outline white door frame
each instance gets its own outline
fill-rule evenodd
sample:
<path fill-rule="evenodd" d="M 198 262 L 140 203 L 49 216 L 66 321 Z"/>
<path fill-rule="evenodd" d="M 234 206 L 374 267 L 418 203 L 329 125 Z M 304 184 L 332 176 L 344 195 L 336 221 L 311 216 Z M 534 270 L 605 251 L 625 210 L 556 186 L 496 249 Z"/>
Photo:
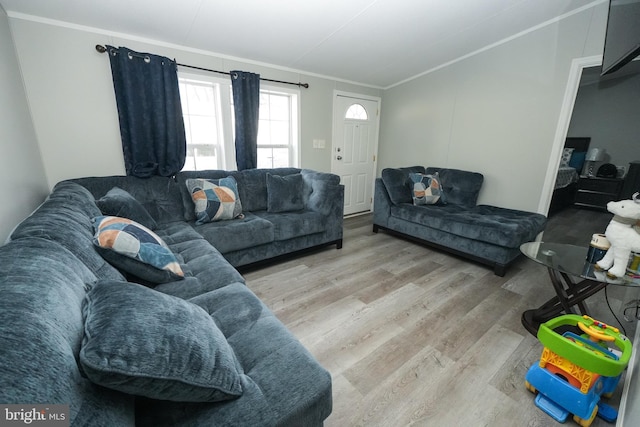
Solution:
<path fill-rule="evenodd" d="M 335 143 L 341 136 L 338 130 L 338 124 L 336 121 L 336 105 L 337 97 L 339 96 L 371 101 L 377 103 L 377 110 L 375 128 L 375 138 L 373 150 L 374 160 L 373 159 L 371 190 L 371 206 L 369 212 L 373 212 L 373 199 L 375 195 L 375 181 L 377 169 L 380 122 L 381 108 L 381 97 L 360 94 L 352 92 L 343 91 L 334 89 L 333 93 L 332 132 L 331 155 L 331 172 L 335 174 Z"/>
<path fill-rule="evenodd" d="M 593 56 L 574 59 L 571 65 L 567 84 L 551 151 L 549 159 L 545 178 L 538 207 L 538 213 L 547 214 L 549 209 L 561 158 L 561 154 L 564 146 L 579 87 L 583 69 L 589 67 L 602 66 L 602 55 Z"/>

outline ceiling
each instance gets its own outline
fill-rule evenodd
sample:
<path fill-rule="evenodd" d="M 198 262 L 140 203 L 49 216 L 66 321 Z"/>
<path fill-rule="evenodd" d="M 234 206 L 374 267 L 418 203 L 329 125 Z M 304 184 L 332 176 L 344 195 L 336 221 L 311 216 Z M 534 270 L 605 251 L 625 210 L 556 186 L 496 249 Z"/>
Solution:
<path fill-rule="evenodd" d="M 608 1 L 604 0 L 313 0 L 6 0 L 0 0 L 0 4 L 11 17 L 23 18 L 30 15 L 171 44 L 208 51 L 217 54 L 380 88 L 386 88 L 424 73 L 539 26 Z"/>

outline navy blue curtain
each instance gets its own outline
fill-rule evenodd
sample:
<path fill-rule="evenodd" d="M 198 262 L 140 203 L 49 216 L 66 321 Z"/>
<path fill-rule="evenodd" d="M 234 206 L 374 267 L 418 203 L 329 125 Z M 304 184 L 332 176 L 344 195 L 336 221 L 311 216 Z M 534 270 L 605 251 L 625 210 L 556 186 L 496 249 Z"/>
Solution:
<path fill-rule="evenodd" d="M 235 118 L 235 137 L 236 161 L 238 170 L 257 168 L 257 143 L 260 97 L 260 78 L 259 74 L 239 71 L 231 71 L 231 77 Z"/>
<path fill-rule="evenodd" d="M 180 100 L 176 63 L 171 59 L 146 53 L 138 53 L 123 47 L 117 48 L 107 45 L 110 61 L 119 119 L 126 173 L 138 177 L 147 177 L 155 175 L 166 176 L 173 176 L 183 168 L 186 156 L 186 140 Z"/>

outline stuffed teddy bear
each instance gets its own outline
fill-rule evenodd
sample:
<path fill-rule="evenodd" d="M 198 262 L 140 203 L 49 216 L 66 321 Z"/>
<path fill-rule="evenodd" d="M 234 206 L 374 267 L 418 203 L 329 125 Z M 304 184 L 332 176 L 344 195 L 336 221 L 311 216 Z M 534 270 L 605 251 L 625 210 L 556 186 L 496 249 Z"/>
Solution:
<path fill-rule="evenodd" d="M 603 258 L 596 263 L 596 267 L 607 271 L 607 276 L 619 278 L 625 275 L 626 269 L 631 252 L 640 252 L 640 234 L 637 228 L 635 227 L 640 219 L 640 202 L 639 193 L 636 193 L 632 196 L 633 200 L 625 200 L 607 203 L 607 210 L 615 215 L 606 228 L 605 235 L 611 246 Z"/>

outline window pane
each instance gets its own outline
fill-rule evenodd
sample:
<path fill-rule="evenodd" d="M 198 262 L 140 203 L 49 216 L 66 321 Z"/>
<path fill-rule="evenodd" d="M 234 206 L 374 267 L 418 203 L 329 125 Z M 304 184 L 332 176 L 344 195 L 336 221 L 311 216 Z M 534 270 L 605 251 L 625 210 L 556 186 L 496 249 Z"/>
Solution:
<path fill-rule="evenodd" d="M 189 120 L 190 124 L 191 140 L 190 138 L 189 144 L 217 144 L 217 129 L 215 117 L 191 116 Z"/>
<path fill-rule="evenodd" d="M 259 124 L 257 142 L 258 145 L 271 145 L 271 122 L 264 120 L 260 120 Z"/>
<path fill-rule="evenodd" d="M 273 166 L 271 167 L 275 168 L 288 167 L 290 163 L 289 154 L 289 148 L 274 148 L 272 149 L 273 161 L 272 159 Z"/>
<path fill-rule="evenodd" d="M 258 168 L 273 168 L 288 167 L 290 163 L 289 154 L 289 148 L 266 148 L 258 147 Z"/>
<path fill-rule="evenodd" d="M 189 115 L 200 115 L 215 116 L 215 109 L 214 90 L 213 85 L 209 85 L 205 86 L 197 84 L 186 84 Z"/>
<path fill-rule="evenodd" d="M 257 152 L 257 168 L 272 168 L 272 159 L 273 157 L 271 148 L 264 148 L 258 147 Z"/>
<path fill-rule="evenodd" d="M 269 98 L 270 98 L 269 94 L 265 92 L 261 92 L 260 95 L 259 118 L 259 120 L 269 120 L 270 118 L 270 109 Z"/>
<path fill-rule="evenodd" d="M 181 102 L 183 109 L 183 116 L 187 141 L 187 153 L 184 170 L 218 169 L 223 167 L 220 151 L 222 136 L 221 118 L 218 112 L 220 108 L 218 94 L 217 84 L 209 81 L 198 81 L 180 78 L 179 83 Z"/>
<path fill-rule="evenodd" d="M 270 119 L 272 120 L 289 121 L 290 114 L 289 101 L 289 97 L 284 95 L 274 95 L 276 94 L 270 96 Z"/>
<path fill-rule="evenodd" d="M 275 121 L 271 123 L 271 143 L 279 145 L 289 145 L 290 128 L 288 122 Z"/>
<path fill-rule="evenodd" d="M 365 108 L 362 105 L 358 104 L 352 104 L 348 109 L 345 115 L 346 120 L 347 119 L 362 120 L 366 120 L 368 119 L 368 115 Z"/>

